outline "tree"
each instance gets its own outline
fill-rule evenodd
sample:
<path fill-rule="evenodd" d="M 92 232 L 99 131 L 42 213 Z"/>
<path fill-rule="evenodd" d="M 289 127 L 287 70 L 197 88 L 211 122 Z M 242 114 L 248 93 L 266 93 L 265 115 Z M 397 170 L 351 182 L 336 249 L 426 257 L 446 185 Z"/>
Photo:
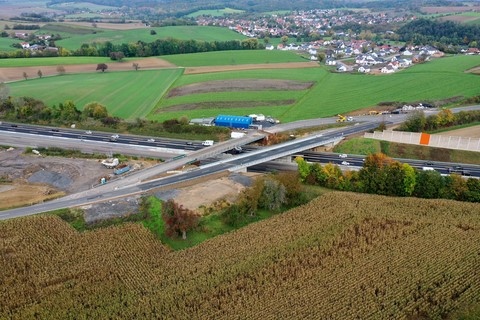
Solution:
<path fill-rule="evenodd" d="M 420 132 L 424 130 L 426 125 L 426 120 L 425 113 L 422 111 L 415 111 L 410 114 L 405 122 L 400 126 L 400 130 L 414 132 Z"/>
<path fill-rule="evenodd" d="M 104 71 L 108 69 L 108 68 L 107 64 L 103 63 L 101 63 L 97 65 L 96 69 L 97 71 L 100 70 L 103 72 L 106 72 Z"/>
<path fill-rule="evenodd" d="M 8 86 L 5 83 L 1 82 L 0 85 L 0 102 L 3 102 L 9 98 L 10 90 Z"/>
<path fill-rule="evenodd" d="M 198 226 L 199 220 L 199 216 L 192 211 L 175 202 L 172 198 L 163 204 L 162 209 L 162 218 L 165 223 L 165 232 L 167 236 L 171 237 L 177 234 L 181 234 L 182 239 L 186 240 L 187 232 Z"/>
<path fill-rule="evenodd" d="M 28 76 L 26 72 L 23 72 L 23 76 L 25 79 L 26 81 L 28 78 Z"/>
<path fill-rule="evenodd" d="M 108 117 L 108 113 L 107 108 L 103 105 L 97 102 L 92 102 L 86 105 L 85 105 L 82 113 L 84 117 L 90 117 L 96 119 L 100 119 Z"/>
<path fill-rule="evenodd" d="M 110 55 L 110 59 L 116 61 L 114 60 L 118 61 L 121 61 L 125 56 L 123 52 L 121 51 L 114 51 L 116 52 L 111 52 Z"/>
<path fill-rule="evenodd" d="M 57 69 L 57 73 L 61 75 L 65 74 L 66 70 L 65 70 L 64 66 L 57 66 L 56 71 Z"/>
<path fill-rule="evenodd" d="M 156 35 L 157 34 L 155 30 L 153 29 L 150 30 L 150 35 Z"/>
<path fill-rule="evenodd" d="M 289 37 L 287 36 L 282 36 L 281 38 L 281 42 L 284 46 L 288 43 L 289 39 Z"/>
<path fill-rule="evenodd" d="M 138 63 L 133 63 L 132 66 L 136 72 L 137 70 L 138 72 L 138 70 L 140 67 Z"/>
<path fill-rule="evenodd" d="M 325 60 L 326 56 L 324 52 L 318 52 L 317 55 L 317 59 L 319 62 L 323 62 Z"/>
<path fill-rule="evenodd" d="M 306 177 L 309 175 L 310 171 L 310 166 L 301 156 L 295 158 L 295 162 L 297 163 L 299 175 L 302 182 L 305 181 Z"/>
<path fill-rule="evenodd" d="M 432 170 L 424 171 L 417 171 L 416 178 L 416 182 L 415 187 L 413 193 L 414 196 L 424 198 L 430 199 L 441 198 L 441 192 L 445 185 L 444 177 L 437 171 Z"/>
<path fill-rule="evenodd" d="M 38 77 L 41 78 L 42 78 L 43 74 L 41 70 L 38 70 L 37 73 Z"/>
<path fill-rule="evenodd" d="M 286 190 L 285 186 L 278 181 L 271 178 L 265 179 L 261 196 L 259 200 L 260 206 L 267 210 L 276 211 L 280 209 L 282 205 L 286 203 Z"/>

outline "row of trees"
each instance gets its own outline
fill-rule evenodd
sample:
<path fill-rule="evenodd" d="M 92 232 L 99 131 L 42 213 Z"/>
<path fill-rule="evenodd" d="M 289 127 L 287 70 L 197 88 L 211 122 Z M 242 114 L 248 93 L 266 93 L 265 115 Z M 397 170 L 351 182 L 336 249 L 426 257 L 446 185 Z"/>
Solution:
<path fill-rule="evenodd" d="M 462 111 L 458 113 L 454 113 L 448 109 L 443 109 L 437 114 L 426 116 L 423 111 L 416 111 L 411 114 L 406 121 L 397 129 L 401 131 L 418 132 L 431 131 L 452 126 L 466 124 L 480 121 L 480 111 L 476 110 L 468 111 Z"/>
<path fill-rule="evenodd" d="M 479 47 L 480 43 L 477 41 L 480 37 L 480 26 L 473 24 L 462 24 L 449 21 L 443 21 L 443 22 L 427 19 L 417 19 L 403 26 L 397 30 L 401 41 L 412 42 L 416 45 L 427 44 L 433 44 L 442 43 L 446 45 L 467 45 L 471 47 Z"/>
<path fill-rule="evenodd" d="M 480 180 L 472 178 L 467 179 L 455 174 L 443 176 L 438 172 L 433 170 L 423 171 L 416 170 L 408 164 L 403 164 L 381 153 L 367 155 L 362 169 L 358 171 L 343 171 L 336 165 L 330 163 L 323 166 L 318 163 L 309 164 L 301 157 L 296 159 L 300 178 L 308 184 L 317 185 L 333 189 L 391 196 L 413 196 L 421 198 L 442 198 L 473 202 L 480 202 Z"/>
<path fill-rule="evenodd" d="M 132 43 L 114 44 L 108 41 L 104 43 L 82 44 L 80 48 L 72 52 L 71 55 L 80 56 L 101 56 L 110 57 L 113 59 L 117 59 L 125 57 L 140 57 L 155 56 L 215 51 L 234 50 L 252 50 L 264 48 L 262 44 L 256 38 L 241 40 L 217 41 L 210 42 L 195 40 L 183 40 L 168 38 L 166 39 L 158 39 L 150 43 L 139 41 Z M 124 56 L 118 56 L 122 54 Z"/>

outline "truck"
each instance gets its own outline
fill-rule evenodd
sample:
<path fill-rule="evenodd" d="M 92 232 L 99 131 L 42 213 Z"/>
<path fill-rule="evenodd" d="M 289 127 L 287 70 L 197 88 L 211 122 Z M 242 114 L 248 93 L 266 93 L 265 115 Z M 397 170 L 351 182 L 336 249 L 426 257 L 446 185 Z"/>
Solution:
<path fill-rule="evenodd" d="M 205 146 L 213 146 L 214 142 L 213 140 L 206 140 L 202 142 L 202 145 Z"/>
<path fill-rule="evenodd" d="M 112 142 L 118 141 L 116 140 L 120 137 L 119 136 L 118 134 L 115 134 L 113 135 L 108 139 Z"/>
<path fill-rule="evenodd" d="M 127 172 L 130 171 L 131 167 L 128 165 L 124 165 L 126 166 L 119 167 L 119 168 L 114 170 L 114 174 L 117 175 L 119 175 Z"/>
<path fill-rule="evenodd" d="M 348 119 L 346 117 L 340 114 L 337 115 L 338 119 L 337 118 L 336 122 L 344 122 Z"/>

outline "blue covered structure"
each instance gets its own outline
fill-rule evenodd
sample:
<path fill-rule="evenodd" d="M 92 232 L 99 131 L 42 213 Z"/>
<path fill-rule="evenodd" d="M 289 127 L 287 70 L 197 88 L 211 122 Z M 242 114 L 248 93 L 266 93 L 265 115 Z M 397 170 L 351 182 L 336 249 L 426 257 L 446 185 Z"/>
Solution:
<path fill-rule="evenodd" d="M 228 127 L 235 128 L 242 128 L 247 129 L 252 123 L 253 118 L 246 116 L 222 115 L 218 115 L 215 120 L 215 125 L 218 126 Z"/>

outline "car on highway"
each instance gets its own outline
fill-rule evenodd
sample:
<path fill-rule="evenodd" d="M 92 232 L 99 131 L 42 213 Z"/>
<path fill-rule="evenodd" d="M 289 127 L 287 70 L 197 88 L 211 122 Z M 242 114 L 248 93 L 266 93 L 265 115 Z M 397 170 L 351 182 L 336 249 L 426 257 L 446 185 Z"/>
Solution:
<path fill-rule="evenodd" d="M 150 142 L 155 142 L 155 139 L 151 138 L 146 141 Z"/>
<path fill-rule="evenodd" d="M 193 145 L 193 142 L 188 141 L 187 143 L 186 141 L 186 145 Z"/>
<path fill-rule="evenodd" d="M 50 130 L 53 132 L 59 132 L 59 129 L 54 128 Z"/>
<path fill-rule="evenodd" d="M 423 164 L 428 165 L 433 165 L 433 162 L 429 161 L 427 161 Z"/>
<path fill-rule="evenodd" d="M 15 124 L 11 124 L 11 127 L 17 127 L 19 126 Z"/>
<path fill-rule="evenodd" d="M 84 134 L 92 134 L 92 131 L 88 130 L 84 132 L 86 133 Z"/>
<path fill-rule="evenodd" d="M 340 154 L 339 157 L 342 158 L 347 158 L 347 154 Z"/>
<path fill-rule="evenodd" d="M 351 164 L 347 161 L 342 161 L 342 163 L 341 164 L 345 166 L 349 166 Z"/>

